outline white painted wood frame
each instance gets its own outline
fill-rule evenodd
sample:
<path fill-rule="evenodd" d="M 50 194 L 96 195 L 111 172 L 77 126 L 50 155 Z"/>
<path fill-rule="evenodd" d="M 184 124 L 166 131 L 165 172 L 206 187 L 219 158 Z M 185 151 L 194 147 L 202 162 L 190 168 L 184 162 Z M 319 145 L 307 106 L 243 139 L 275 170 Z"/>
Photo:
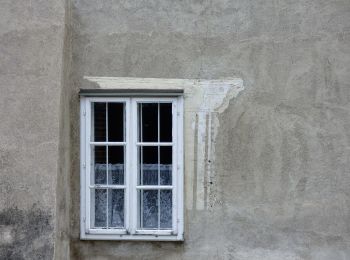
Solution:
<path fill-rule="evenodd" d="M 81 191 L 81 203 L 80 205 L 81 221 L 80 238 L 88 240 L 132 240 L 179 241 L 183 240 L 183 226 L 184 218 L 183 214 L 184 187 L 183 158 L 184 154 L 183 147 L 183 96 L 169 97 L 90 97 L 82 96 L 80 108 L 81 112 L 80 123 L 80 148 L 81 154 L 80 173 L 81 183 L 80 187 Z M 138 160 L 137 147 L 142 145 L 153 146 L 172 146 L 172 185 L 138 185 Z M 172 228 L 168 230 L 160 229 L 140 229 L 138 222 L 138 215 L 139 211 L 137 197 L 138 191 L 143 189 L 168 190 L 172 190 Z M 172 103 L 172 142 L 138 142 L 138 116 L 137 107 L 138 103 L 163 103 Z M 125 140 L 122 142 L 96 142 L 91 140 L 91 134 L 93 115 L 92 117 L 91 107 L 93 102 L 116 102 L 125 104 L 125 119 L 124 126 Z M 91 147 L 100 145 L 107 146 L 124 146 L 125 158 L 124 185 L 100 185 L 91 183 L 91 175 L 92 171 L 91 164 Z M 94 188 L 125 189 L 124 195 L 125 199 L 124 206 L 124 228 L 93 228 L 91 224 L 93 215 L 91 194 L 90 190 Z"/>

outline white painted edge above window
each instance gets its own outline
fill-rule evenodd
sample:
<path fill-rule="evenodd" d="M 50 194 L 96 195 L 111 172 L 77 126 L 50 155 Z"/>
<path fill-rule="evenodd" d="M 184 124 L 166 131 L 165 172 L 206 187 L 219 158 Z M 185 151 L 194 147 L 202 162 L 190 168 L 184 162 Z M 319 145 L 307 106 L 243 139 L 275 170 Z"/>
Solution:
<path fill-rule="evenodd" d="M 185 93 L 188 87 L 208 85 L 220 87 L 229 85 L 234 86 L 239 90 L 244 88 L 242 79 L 238 78 L 207 79 L 182 79 L 160 78 L 143 78 L 121 77 L 106 77 L 84 76 L 84 79 L 95 83 L 102 89 L 167 89 L 176 89 L 185 90 Z"/>

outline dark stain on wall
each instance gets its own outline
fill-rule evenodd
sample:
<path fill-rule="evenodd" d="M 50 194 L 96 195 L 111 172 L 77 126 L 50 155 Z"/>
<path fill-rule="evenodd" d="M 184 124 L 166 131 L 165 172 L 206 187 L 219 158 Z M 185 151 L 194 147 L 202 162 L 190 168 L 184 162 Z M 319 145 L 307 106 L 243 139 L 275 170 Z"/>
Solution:
<path fill-rule="evenodd" d="M 54 250 L 52 234 L 53 231 L 52 216 L 51 212 L 41 209 L 38 205 L 34 204 L 29 210 L 21 210 L 16 207 L 8 208 L 0 212 L 0 259 L 52 259 Z"/>

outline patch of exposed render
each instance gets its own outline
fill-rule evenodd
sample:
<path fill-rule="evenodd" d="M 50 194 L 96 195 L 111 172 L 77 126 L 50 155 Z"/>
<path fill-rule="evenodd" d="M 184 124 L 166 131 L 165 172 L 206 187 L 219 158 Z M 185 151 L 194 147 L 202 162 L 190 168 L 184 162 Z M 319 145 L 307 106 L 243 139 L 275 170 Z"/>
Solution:
<path fill-rule="evenodd" d="M 192 135 L 195 139 L 194 152 L 195 157 L 192 163 L 197 164 L 193 167 L 194 171 L 194 179 L 197 183 L 193 185 L 195 188 L 193 193 L 193 203 L 191 208 L 194 208 L 198 210 L 209 209 L 217 202 L 216 195 L 212 188 L 215 187 L 215 177 L 213 177 L 215 157 L 215 142 L 220 123 L 218 117 L 228 106 L 231 99 L 236 98 L 238 95 L 244 88 L 242 79 L 234 78 L 233 79 L 209 80 L 199 81 L 196 90 L 200 103 L 197 108 L 193 107 L 192 109 L 195 113 L 195 118 L 192 118 L 192 129 L 196 133 Z"/>

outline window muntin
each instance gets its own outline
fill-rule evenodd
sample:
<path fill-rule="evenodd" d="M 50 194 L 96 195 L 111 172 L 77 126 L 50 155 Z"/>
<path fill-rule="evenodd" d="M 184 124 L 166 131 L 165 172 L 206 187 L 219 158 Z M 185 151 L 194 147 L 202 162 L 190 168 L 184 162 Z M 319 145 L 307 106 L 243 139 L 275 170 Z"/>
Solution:
<path fill-rule="evenodd" d="M 114 239 L 181 240 L 183 235 L 178 233 L 178 224 L 182 225 L 182 178 L 177 178 L 182 174 L 181 167 L 182 163 L 176 160 L 181 157 L 182 149 L 177 149 L 178 144 L 182 139 L 182 129 L 177 128 L 178 122 L 182 123 L 182 98 L 176 97 L 174 98 L 82 98 L 82 119 L 88 127 L 81 133 L 87 137 L 82 147 L 86 162 L 86 166 L 82 172 L 82 187 L 86 192 L 81 201 L 86 203 L 82 217 L 82 222 L 84 226 L 81 237 L 85 239 Z"/>

